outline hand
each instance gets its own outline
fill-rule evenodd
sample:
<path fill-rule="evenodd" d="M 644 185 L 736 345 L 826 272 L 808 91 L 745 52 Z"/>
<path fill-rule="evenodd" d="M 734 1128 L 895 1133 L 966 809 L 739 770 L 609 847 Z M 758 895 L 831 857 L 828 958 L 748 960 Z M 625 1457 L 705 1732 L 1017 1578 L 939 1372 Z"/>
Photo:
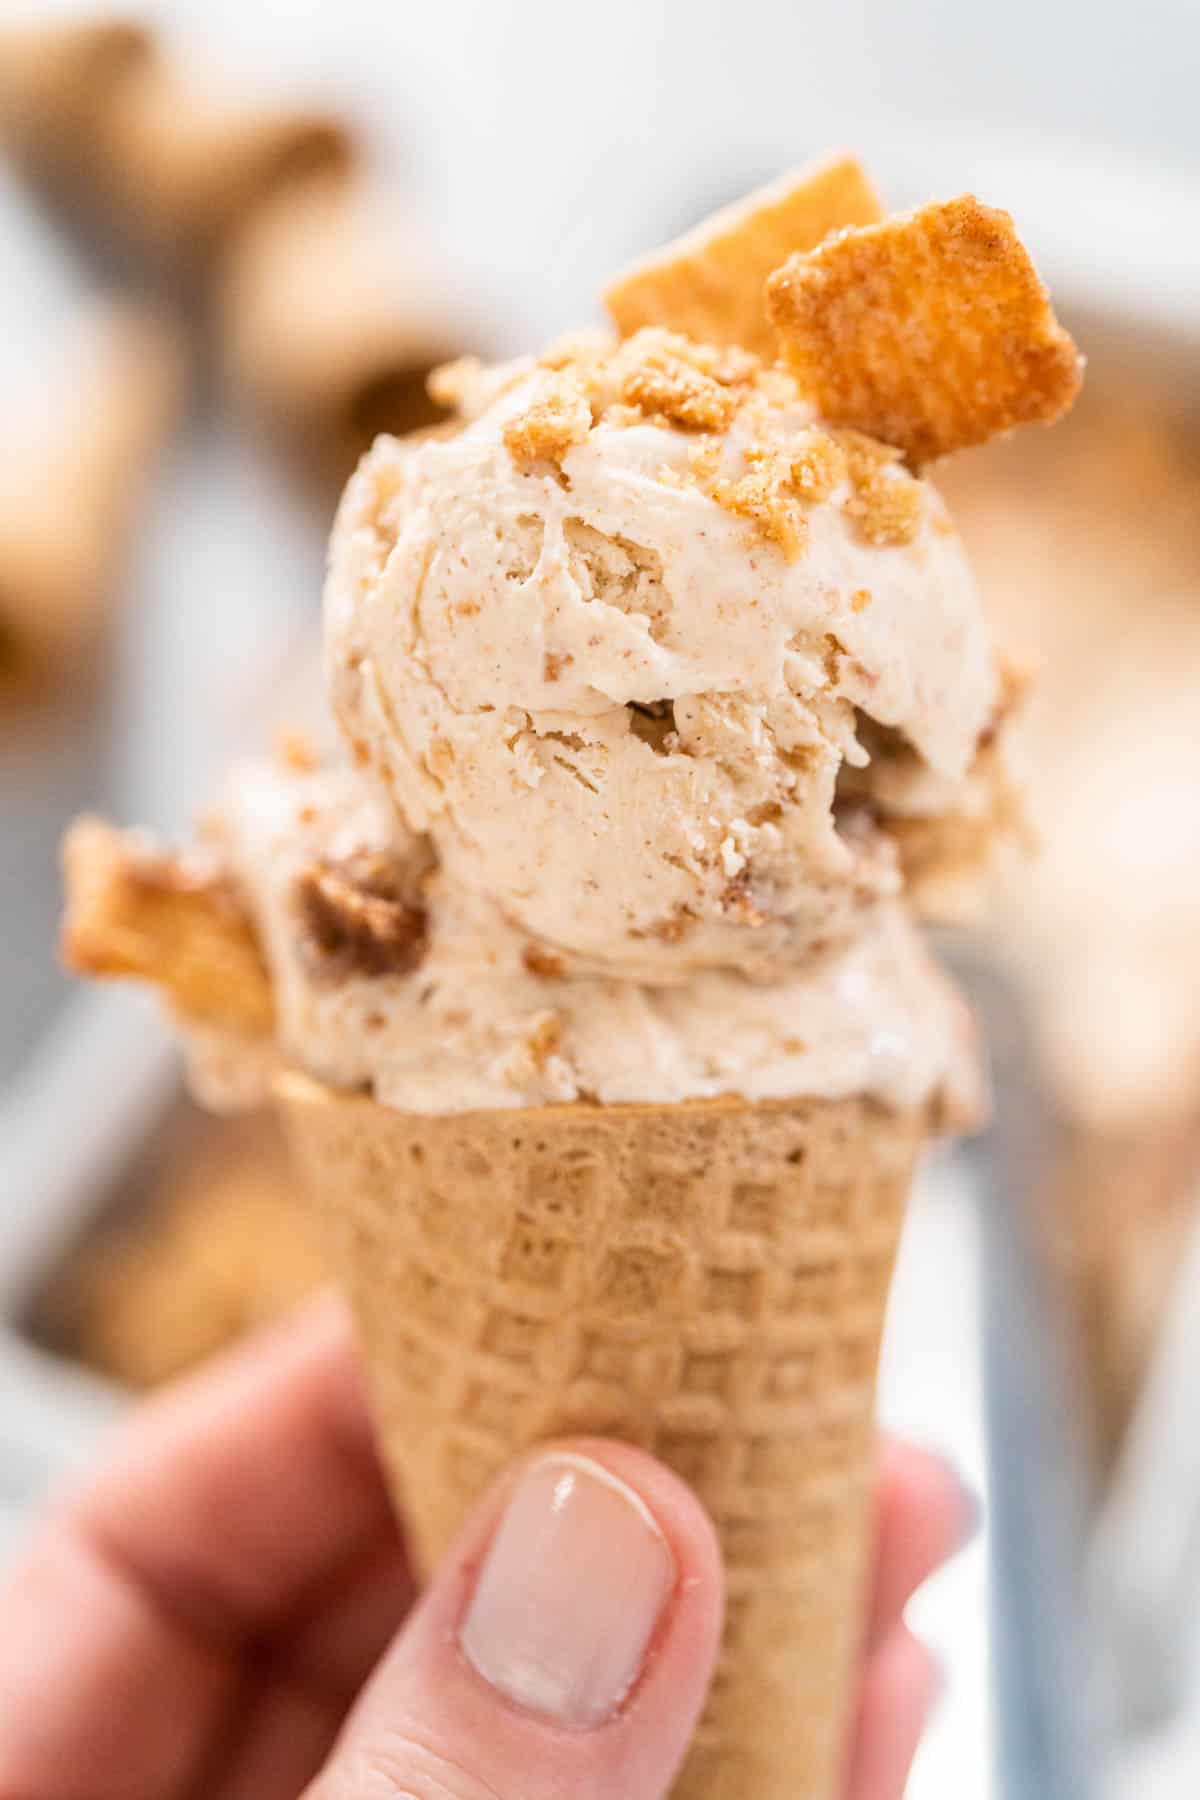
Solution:
<path fill-rule="evenodd" d="M 297 1800 L 441 1800 L 662 1799 L 702 1704 L 719 1631 L 722 1580 L 711 1527 L 688 1489 L 644 1453 L 600 1441 L 544 1453 L 484 1502 L 431 1587 L 417 1605 L 373 1450 L 347 1325 L 339 1305 L 328 1301 L 138 1411 L 102 1471 L 47 1518 L 0 1595 L 0 1800 Z M 967 1535 L 970 1511 L 952 1476 L 920 1451 L 886 1442 L 880 1459 L 877 1562 L 846 1800 L 898 1800 L 935 1686 L 933 1663 L 900 1620 L 908 1596 Z"/>

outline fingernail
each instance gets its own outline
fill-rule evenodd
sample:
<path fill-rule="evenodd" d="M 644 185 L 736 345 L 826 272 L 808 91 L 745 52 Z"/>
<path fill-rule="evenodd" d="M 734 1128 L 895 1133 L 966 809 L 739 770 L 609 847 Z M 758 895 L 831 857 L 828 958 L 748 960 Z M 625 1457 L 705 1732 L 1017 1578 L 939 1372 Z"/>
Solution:
<path fill-rule="evenodd" d="M 592 1728 L 612 1716 L 639 1677 L 654 1630 L 675 1586 L 676 1568 L 664 1535 L 638 1494 L 590 1458 L 557 1452 L 529 1465 L 509 1503 L 483 1565 L 460 1635 L 461 1649 L 481 1676 L 508 1699 L 565 1727 Z"/>

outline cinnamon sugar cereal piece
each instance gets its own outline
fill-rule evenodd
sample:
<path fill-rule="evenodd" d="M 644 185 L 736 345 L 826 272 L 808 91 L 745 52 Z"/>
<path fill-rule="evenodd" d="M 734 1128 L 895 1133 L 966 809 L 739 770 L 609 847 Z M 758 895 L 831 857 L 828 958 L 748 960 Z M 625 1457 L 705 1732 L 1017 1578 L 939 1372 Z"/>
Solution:
<path fill-rule="evenodd" d="M 763 453 L 743 476 L 714 482 L 710 490 L 711 498 L 724 509 L 751 522 L 765 538 L 776 543 L 789 563 L 798 561 L 807 544 L 806 522 L 800 501 L 791 488 L 789 472 L 784 458 L 777 453 Z"/>
<path fill-rule="evenodd" d="M 719 212 L 681 238 L 637 263 L 606 290 L 603 301 L 623 337 L 646 325 L 662 325 L 704 343 L 741 345 L 771 361 L 776 349 L 764 309 L 763 290 L 768 276 L 792 253 L 814 248 L 832 231 L 881 219 L 881 203 L 858 160 L 842 155 L 786 175 Z"/>
<path fill-rule="evenodd" d="M 846 513 L 854 518 L 863 537 L 873 545 L 910 543 L 919 529 L 923 508 L 924 491 L 921 482 L 900 465 L 900 451 L 860 433 L 849 430 L 838 435 L 853 493 L 845 504 Z"/>
<path fill-rule="evenodd" d="M 591 409 L 582 383 L 570 369 L 543 372 L 538 378 L 531 401 L 525 409 L 508 422 L 504 434 L 505 443 L 515 462 L 526 469 L 540 462 L 559 464 L 569 449 L 585 440 L 591 428 Z"/>
<path fill-rule="evenodd" d="M 66 965 L 81 975 L 142 978 L 157 987 L 183 1017 L 245 1035 L 264 1036 L 273 1029 L 274 1009 L 270 983 L 253 925 L 230 881 L 218 866 L 200 857 L 185 857 L 157 850 L 135 834 L 121 832 L 93 817 L 77 819 L 64 839 L 63 856 L 68 902 L 61 938 L 61 952 Z"/>
<path fill-rule="evenodd" d="M 298 879 L 295 904 L 305 931 L 304 952 L 314 973 L 331 977 L 388 975 L 408 972 L 420 962 L 425 947 L 426 914 L 404 890 L 395 862 L 382 854 L 359 852 L 341 859 L 321 858 Z"/>
<path fill-rule="evenodd" d="M 571 369 L 587 383 L 601 368 L 613 352 L 614 344 L 611 332 L 601 327 L 582 327 L 568 331 L 553 339 L 537 357 L 537 366 L 550 370 Z"/>
<path fill-rule="evenodd" d="M 804 506 L 828 499 L 847 474 L 847 459 L 838 441 L 818 428 L 809 428 L 786 437 L 749 447 L 745 452 L 748 473 L 740 477 L 710 482 L 709 496 L 725 509 L 754 523 L 764 536 L 778 545 L 789 562 L 798 560 L 806 545 L 807 535 Z"/>
<path fill-rule="evenodd" d="M 1056 419 L 1072 404 L 1081 383 L 1081 360 L 1072 340 L 1055 319 L 1047 293 L 1007 214 L 964 196 L 842 234 L 777 269 L 767 282 L 767 310 L 797 383 L 830 422 L 856 428 L 897 447 L 915 465 L 985 442 L 1022 424 Z"/>
<path fill-rule="evenodd" d="M 840 443 L 829 434 L 816 428 L 810 428 L 796 434 L 780 446 L 780 453 L 786 459 L 790 484 L 799 497 L 810 503 L 819 503 L 829 498 L 847 473 L 847 458 Z"/>
<path fill-rule="evenodd" d="M 628 340 L 612 358 L 609 373 L 620 404 L 638 409 L 640 413 L 688 430 L 721 432 L 729 426 L 736 411 L 751 390 L 760 368 L 757 359 L 737 350 L 696 344 L 674 333 L 649 327 Z"/>

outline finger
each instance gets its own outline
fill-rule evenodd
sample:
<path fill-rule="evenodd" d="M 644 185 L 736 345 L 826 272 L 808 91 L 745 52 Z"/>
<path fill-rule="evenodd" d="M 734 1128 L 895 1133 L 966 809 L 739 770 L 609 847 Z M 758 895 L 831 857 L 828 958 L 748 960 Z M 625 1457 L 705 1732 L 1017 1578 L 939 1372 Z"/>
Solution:
<path fill-rule="evenodd" d="M 354 1658 L 372 1653 L 395 1626 L 396 1612 L 384 1623 L 370 1601 L 337 1599 L 339 1583 L 363 1550 L 386 1534 L 386 1500 L 371 1450 L 346 1324 L 339 1309 L 325 1306 L 149 1407 L 127 1432 L 106 1470 L 47 1522 L 12 1573 L 0 1601 L 6 1627 L 0 1642 L 0 1793 L 34 1793 L 62 1800 L 173 1796 L 224 1724 L 236 1690 L 239 1652 L 247 1640 L 288 1617 L 314 1621 L 303 1648 L 315 1673 L 322 1654 L 344 1702 Z M 329 1639 L 319 1629 L 321 1595 L 327 1596 Z M 398 1590 L 395 1579 L 385 1598 L 394 1609 Z"/>
<path fill-rule="evenodd" d="M 6 1582 L 0 1600 L 0 1795 L 55 1800 L 176 1800 L 233 1696 L 234 1668 L 223 1654 L 175 1629 L 124 1571 L 104 1561 L 66 1529 L 39 1532 Z"/>
<path fill-rule="evenodd" d="M 254 1341 L 212 1369 L 139 1410 L 102 1470 L 67 1508 L 66 1522 L 181 1623 L 222 1642 L 265 1630 L 382 1528 L 390 1510 L 374 1452 L 347 1318 L 340 1303 L 323 1298 L 288 1326 Z"/>
<path fill-rule="evenodd" d="M 325 1697 L 287 1682 L 271 1680 L 260 1689 L 251 1688 L 244 1698 L 251 1728 L 224 1748 L 218 1765 L 187 1793 L 190 1800 L 295 1800 L 325 1761 L 344 1714 L 333 1708 Z"/>
<path fill-rule="evenodd" d="M 937 1569 L 974 1537 L 979 1523 L 979 1503 L 947 1463 L 931 1453 L 895 1439 L 883 1439 L 877 1491 L 877 1543 L 867 1630 L 867 1648 L 879 1643 L 892 1631 L 913 1593 Z"/>
<path fill-rule="evenodd" d="M 610 1442 L 584 1441 L 542 1450 L 473 1519 L 373 1680 L 308 1800 L 382 1800 L 436 1792 L 441 1800 L 596 1800 L 619 1793 L 626 1800 L 661 1800 L 685 1751 L 707 1688 L 721 1626 L 721 1572 L 715 1535 L 697 1500 L 674 1476 L 642 1452 Z"/>
<path fill-rule="evenodd" d="M 930 1652 L 903 1626 L 896 1626 L 868 1661 L 852 1735 L 845 1800 L 902 1800 L 912 1762 L 941 1685 L 940 1671 Z"/>
<path fill-rule="evenodd" d="M 253 1646 L 244 1665 L 238 1717 L 221 1735 L 200 1789 L 205 1800 L 294 1800 L 323 1764 L 354 1699 L 395 1634 L 412 1601 L 411 1577 L 400 1555 L 396 1533 L 390 1530 L 354 1565 L 342 1567 L 326 1591 L 313 1595 L 307 1616 L 285 1622 L 272 1637 Z"/>

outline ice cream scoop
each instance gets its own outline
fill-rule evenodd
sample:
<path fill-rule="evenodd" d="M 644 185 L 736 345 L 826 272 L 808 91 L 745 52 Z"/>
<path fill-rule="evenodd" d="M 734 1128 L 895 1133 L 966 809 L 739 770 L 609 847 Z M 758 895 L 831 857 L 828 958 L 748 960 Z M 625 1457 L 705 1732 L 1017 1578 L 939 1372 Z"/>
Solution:
<path fill-rule="evenodd" d="M 714 967 L 775 979 L 817 944 L 847 939 L 864 909 L 898 886 L 893 855 L 858 805 L 839 805 L 839 772 L 868 762 L 859 722 L 887 727 L 951 785 L 965 776 L 996 703 L 997 681 L 988 636 L 961 546 L 937 493 L 873 440 L 823 429 L 788 377 L 741 353 L 707 351 L 653 329 L 619 346 L 593 341 L 465 383 L 468 420 L 454 437 L 414 444 L 383 438 L 351 481 L 334 535 L 327 592 L 327 653 L 334 708 L 358 758 L 382 779 L 411 828 L 428 832 L 449 881 L 492 902 L 508 923 L 583 964 L 628 978 L 668 983 Z"/>

